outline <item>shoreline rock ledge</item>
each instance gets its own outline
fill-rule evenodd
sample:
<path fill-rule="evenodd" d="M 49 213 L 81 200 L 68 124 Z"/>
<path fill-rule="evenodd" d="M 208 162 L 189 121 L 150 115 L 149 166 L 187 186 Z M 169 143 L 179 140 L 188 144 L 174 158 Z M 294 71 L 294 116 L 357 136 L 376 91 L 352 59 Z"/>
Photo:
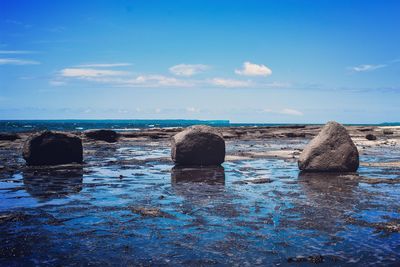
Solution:
<path fill-rule="evenodd" d="M 88 138 L 93 140 L 97 140 L 104 141 L 110 143 L 112 143 L 117 142 L 118 136 L 117 132 L 113 131 L 114 130 L 103 129 L 100 129 L 96 130 L 90 130 L 84 131 L 84 135 Z"/>
<path fill-rule="evenodd" d="M 200 166 L 219 165 L 223 163 L 225 158 L 225 142 L 221 133 L 213 127 L 202 125 L 198 125 L 196 126 L 192 126 L 173 136 L 171 142 L 171 159 L 178 165 L 191 165 Z"/>
<path fill-rule="evenodd" d="M 319 133 L 305 148 L 301 154 L 298 161 L 298 166 L 301 171 L 318 172 L 353 172 L 357 170 L 359 166 L 359 155 L 358 150 L 344 126 L 334 121 L 330 121 L 323 127 Z"/>
<path fill-rule="evenodd" d="M 23 153 L 23 157 L 26 161 L 28 165 L 56 165 L 72 163 L 82 163 L 83 159 L 83 150 L 81 138 L 71 134 L 48 131 L 44 131 L 30 136 L 24 144 Z"/>

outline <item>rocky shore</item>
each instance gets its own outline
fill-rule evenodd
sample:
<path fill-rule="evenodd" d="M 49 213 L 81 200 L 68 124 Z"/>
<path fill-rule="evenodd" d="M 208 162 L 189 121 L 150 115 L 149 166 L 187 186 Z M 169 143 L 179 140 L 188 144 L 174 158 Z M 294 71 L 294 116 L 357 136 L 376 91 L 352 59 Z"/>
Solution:
<path fill-rule="evenodd" d="M 257 127 L 223 127 L 218 129 L 222 134 L 227 143 L 227 153 L 225 157 L 225 161 L 230 161 L 273 157 L 271 158 L 297 159 L 307 142 L 318 134 L 322 126 L 318 125 L 292 125 L 293 126 Z M 150 128 L 137 131 L 126 131 L 118 133 L 118 141 L 116 141 L 117 136 L 112 136 L 113 144 L 104 140 L 104 136 L 99 139 L 94 138 L 84 132 L 70 132 L 83 138 L 84 154 L 84 158 L 90 158 L 91 155 L 102 155 L 112 157 L 112 151 L 119 148 L 137 145 L 143 142 L 143 144 L 150 144 L 155 147 L 160 146 L 168 146 L 172 137 L 183 130 L 183 128 Z M 361 126 L 347 126 L 346 128 L 361 155 L 366 152 L 364 151 L 371 148 L 378 148 L 384 146 L 394 147 L 400 144 L 400 127 Z M 0 173 L 26 168 L 21 156 L 22 149 L 24 143 L 32 133 L 30 132 L 13 134 L 13 138 L 9 138 L 9 134 L 2 134 L 5 138 L 0 138 Z M 372 164 L 375 166 L 387 166 L 400 167 L 400 162 L 396 161 L 392 162 L 377 162 L 371 163 L 361 162 L 361 165 Z M 237 144 L 241 142 L 253 143 L 248 150 L 241 149 Z M 158 160 L 167 161 L 171 160 L 168 154 L 168 156 L 158 158 Z M 147 159 L 129 159 L 132 161 L 144 161 Z M 122 166 L 127 160 L 118 159 Z M 276 147 L 284 143 L 292 144 L 292 145 Z M 90 165 L 95 164 L 86 159 L 85 163 Z M 267 147 L 264 149 L 259 149 L 264 143 Z M 371 136 L 375 137 L 371 140 Z"/>
<path fill-rule="evenodd" d="M 31 265 L 34 260 L 62 265 L 202 265 L 234 265 L 240 262 L 251 266 L 276 264 L 284 266 L 302 263 L 320 263 L 334 265 L 358 264 L 364 266 L 391 265 L 400 262 L 398 239 L 400 232 L 400 128 L 394 127 L 350 126 L 346 128 L 357 148 L 360 160 L 357 172 L 333 173 L 301 173 L 297 162 L 304 149 L 321 130 L 319 125 L 296 125 L 283 127 L 242 127 L 218 128 L 225 140 L 226 154 L 223 166 L 176 166 L 171 157 L 171 137 L 184 129 L 146 129 L 139 131 L 120 132 L 115 137 L 112 132 L 67 132 L 81 138 L 83 149 L 83 163 L 48 166 L 27 165 L 23 157 L 23 148 L 32 131 L 2 138 L 0 145 L 0 266 Z"/>

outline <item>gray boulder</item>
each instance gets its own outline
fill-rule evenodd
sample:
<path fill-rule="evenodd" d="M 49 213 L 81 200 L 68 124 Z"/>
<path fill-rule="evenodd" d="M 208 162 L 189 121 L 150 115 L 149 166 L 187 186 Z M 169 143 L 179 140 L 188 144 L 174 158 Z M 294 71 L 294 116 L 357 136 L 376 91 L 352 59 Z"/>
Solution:
<path fill-rule="evenodd" d="M 34 134 L 28 138 L 24 145 L 23 156 L 28 165 L 55 165 L 73 163 L 81 163 L 83 159 L 83 153 L 82 142 L 79 137 L 69 134 L 57 132 L 46 131 L 40 133 Z"/>
<path fill-rule="evenodd" d="M 225 142 L 223 136 L 215 129 L 208 126 L 201 125 L 189 127 L 172 137 L 171 146 L 171 156 L 173 161 L 178 165 L 198 165 L 202 166 L 209 165 L 219 165 L 224 162 L 225 154 Z"/>
<path fill-rule="evenodd" d="M 321 130 L 319 134 L 308 144 L 299 157 L 298 165 L 300 170 L 304 171 L 327 172 L 347 172 L 356 171 L 359 166 L 359 156 L 358 151 L 347 131 L 341 124 L 331 121 L 326 124 Z"/>

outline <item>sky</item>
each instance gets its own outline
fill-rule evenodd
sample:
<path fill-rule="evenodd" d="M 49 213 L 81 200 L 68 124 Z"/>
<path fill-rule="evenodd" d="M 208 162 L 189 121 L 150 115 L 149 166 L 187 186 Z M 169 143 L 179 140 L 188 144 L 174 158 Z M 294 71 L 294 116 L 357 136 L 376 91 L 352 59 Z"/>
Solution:
<path fill-rule="evenodd" d="M 237 122 L 284 123 L 323 123 L 330 120 L 348 123 L 400 122 L 400 1 L 338 0 L 334 1 L 320 0 L 239 1 L 229 0 L 208 1 L 100 0 L 93 1 L 63 0 L 0 0 L 0 119 L 221 119 Z"/>

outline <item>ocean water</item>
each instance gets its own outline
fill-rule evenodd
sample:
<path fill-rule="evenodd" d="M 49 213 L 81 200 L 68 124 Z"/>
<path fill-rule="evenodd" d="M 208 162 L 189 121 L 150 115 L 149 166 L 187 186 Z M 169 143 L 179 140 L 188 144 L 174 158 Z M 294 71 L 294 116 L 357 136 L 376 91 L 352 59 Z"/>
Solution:
<path fill-rule="evenodd" d="M 184 127 L 198 124 L 202 124 L 216 126 L 226 126 L 230 125 L 229 121 L 221 120 L 208 121 L 192 120 L 0 120 L 0 132 L 27 132 L 41 130 L 75 131 L 81 131 L 89 129 L 113 129 L 118 131 L 137 130 L 145 128 L 148 128 Z"/>
<path fill-rule="evenodd" d="M 0 120 L 0 132 L 28 132 L 42 130 L 74 131 L 83 131 L 89 129 L 113 129 L 117 131 L 126 131 L 139 130 L 145 128 L 157 128 L 180 127 L 187 127 L 187 126 L 203 124 L 218 127 L 228 127 L 233 126 L 237 127 L 244 126 L 277 126 L 292 125 L 294 124 L 282 123 L 233 123 L 228 120 Z M 394 126 L 400 126 L 400 123 L 384 123 L 380 124 L 369 124 L 371 125 Z M 364 124 L 356 124 L 359 125 L 366 125 Z"/>

